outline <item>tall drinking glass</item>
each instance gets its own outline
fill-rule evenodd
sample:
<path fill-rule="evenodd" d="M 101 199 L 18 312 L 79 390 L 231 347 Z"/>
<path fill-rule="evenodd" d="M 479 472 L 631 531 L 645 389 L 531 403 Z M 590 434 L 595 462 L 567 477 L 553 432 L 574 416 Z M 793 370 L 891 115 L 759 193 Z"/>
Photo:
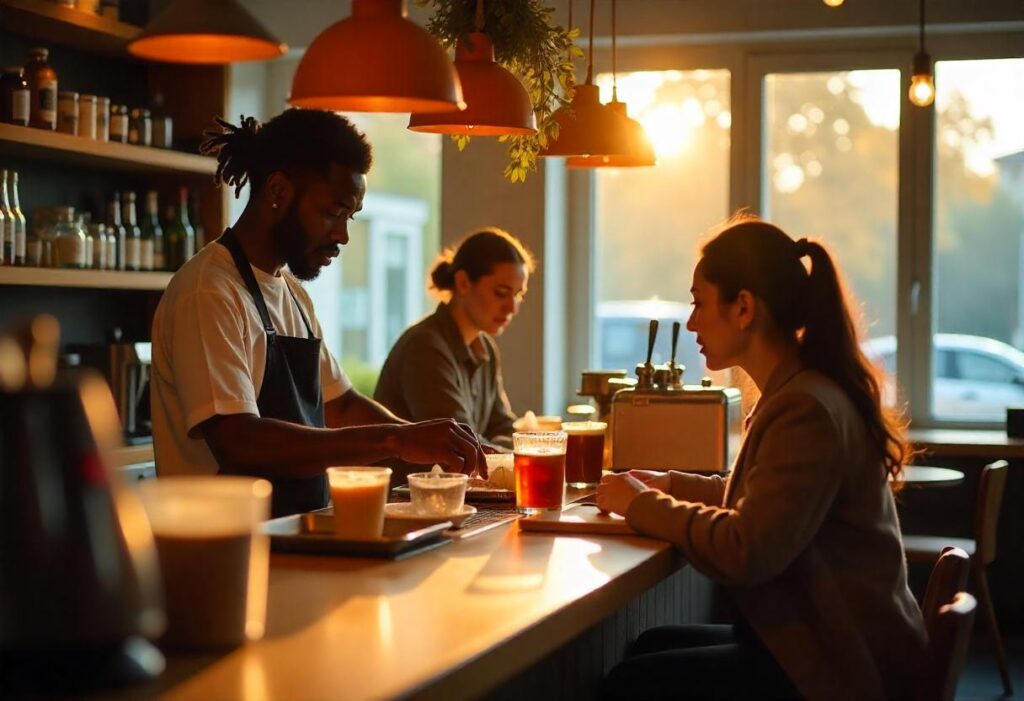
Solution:
<path fill-rule="evenodd" d="M 607 423 L 597 421 L 563 422 L 562 428 L 567 434 L 566 469 L 566 480 L 569 486 L 578 488 L 594 486 L 601 481 L 605 436 Z"/>
<path fill-rule="evenodd" d="M 564 431 L 539 432 L 517 432 L 513 434 L 516 505 L 518 511 L 527 514 L 561 510 L 564 502 L 567 435 Z"/>

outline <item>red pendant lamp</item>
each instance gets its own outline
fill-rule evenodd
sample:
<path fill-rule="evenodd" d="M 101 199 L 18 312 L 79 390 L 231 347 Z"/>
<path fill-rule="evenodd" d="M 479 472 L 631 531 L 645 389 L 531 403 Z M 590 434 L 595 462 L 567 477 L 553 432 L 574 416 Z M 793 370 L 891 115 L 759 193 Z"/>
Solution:
<path fill-rule="evenodd" d="M 466 39 L 461 37 L 457 44 L 454 64 L 461 85 L 466 106 L 465 110 L 431 114 L 412 114 L 408 129 L 418 132 L 482 136 L 527 135 L 537 131 L 533 105 L 525 88 L 513 74 L 496 62 L 493 44 L 489 35 L 483 32 L 484 24 L 483 0 L 477 0 L 474 32 Z"/>
<path fill-rule="evenodd" d="M 625 153 L 619 154 L 576 156 L 567 159 L 566 165 L 571 168 L 628 167 L 644 167 L 656 165 L 656 157 L 654 149 L 642 125 L 637 121 L 628 117 L 627 105 L 617 99 L 616 66 L 616 0 L 612 0 L 612 99 L 605 107 L 621 115 L 626 124 L 626 141 L 627 149 Z"/>
<path fill-rule="evenodd" d="M 150 60 L 186 64 L 223 64 L 239 61 L 266 60 L 282 56 L 288 47 L 273 35 L 236 0 L 174 0 L 145 27 L 139 36 L 128 44 L 127 49 L 133 55 Z"/>
<path fill-rule="evenodd" d="M 458 76 L 442 45 L 423 28 L 406 18 L 405 0 L 353 0 L 352 16 L 336 23 L 319 34 L 305 52 L 293 79 L 289 101 L 293 106 L 337 111 L 392 112 L 446 112 L 465 108 Z"/>
<path fill-rule="evenodd" d="M 600 103 L 599 89 L 592 81 L 594 20 L 594 0 L 590 1 L 590 30 L 588 64 L 585 84 L 577 86 L 570 106 L 560 108 L 552 115 L 559 127 L 559 136 L 539 152 L 540 157 L 600 156 L 627 155 L 629 139 L 626 119 L 616 111 Z M 570 26 L 572 4 L 570 0 Z"/>

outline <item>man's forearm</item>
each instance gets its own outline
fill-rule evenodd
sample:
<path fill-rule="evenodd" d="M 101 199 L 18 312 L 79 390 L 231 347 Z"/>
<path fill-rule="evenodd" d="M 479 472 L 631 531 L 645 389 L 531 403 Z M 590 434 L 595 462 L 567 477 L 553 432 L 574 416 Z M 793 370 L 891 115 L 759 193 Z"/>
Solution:
<path fill-rule="evenodd" d="M 367 465 L 399 455 L 398 439 L 393 425 L 374 425 L 344 428 L 314 428 L 278 420 L 248 415 L 215 417 L 202 431 L 223 473 L 251 475 L 261 477 L 303 477 L 321 475 L 326 467 L 334 465 Z"/>
<path fill-rule="evenodd" d="M 398 417 L 378 402 L 362 394 L 355 389 L 351 389 L 343 395 L 325 405 L 325 421 L 328 427 L 345 427 L 387 424 L 403 424 L 408 422 Z"/>

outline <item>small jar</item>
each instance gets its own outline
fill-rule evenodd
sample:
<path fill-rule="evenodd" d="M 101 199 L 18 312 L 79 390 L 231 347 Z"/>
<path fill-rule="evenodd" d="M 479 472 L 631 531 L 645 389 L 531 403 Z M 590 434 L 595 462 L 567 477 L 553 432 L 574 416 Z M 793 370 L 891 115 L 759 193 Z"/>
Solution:
<path fill-rule="evenodd" d="M 128 143 L 129 127 L 129 116 L 127 106 L 123 105 L 112 105 L 110 113 L 109 126 L 109 140 L 115 142 L 124 143 Z"/>
<path fill-rule="evenodd" d="M 145 146 L 150 146 L 152 143 L 152 123 L 150 110 L 142 108 L 133 108 L 130 113 L 128 139 L 128 143 Z"/>
<path fill-rule="evenodd" d="M 100 141 L 110 141 L 110 136 L 109 122 L 110 118 L 110 99 L 107 97 L 99 96 L 96 100 L 96 139 Z"/>
<path fill-rule="evenodd" d="M 105 223 L 94 223 L 89 225 L 89 235 L 91 239 L 92 247 L 91 263 L 89 267 L 93 269 L 102 270 L 107 268 L 106 256 L 107 240 Z"/>
<path fill-rule="evenodd" d="M 156 147 L 168 149 L 172 148 L 173 136 L 173 120 L 169 115 L 157 115 L 152 118 L 152 145 Z"/>
<path fill-rule="evenodd" d="M 85 269 L 87 257 L 86 248 L 87 242 L 85 233 L 74 217 L 74 207 L 59 207 L 58 212 L 58 222 L 55 230 L 54 249 L 54 267 L 78 269 Z"/>
<path fill-rule="evenodd" d="M 78 133 L 79 109 L 79 96 L 77 92 L 67 91 L 61 91 L 58 96 L 58 117 L 57 130 L 63 133 L 74 135 Z"/>
<path fill-rule="evenodd" d="M 79 98 L 79 110 L 78 129 L 77 134 L 82 137 L 95 140 L 97 123 L 96 116 L 96 96 L 83 94 Z"/>
<path fill-rule="evenodd" d="M 19 67 L 4 68 L 0 77 L 0 122 L 23 126 L 27 126 L 29 122 L 30 103 L 30 88 L 23 75 L 23 69 Z"/>

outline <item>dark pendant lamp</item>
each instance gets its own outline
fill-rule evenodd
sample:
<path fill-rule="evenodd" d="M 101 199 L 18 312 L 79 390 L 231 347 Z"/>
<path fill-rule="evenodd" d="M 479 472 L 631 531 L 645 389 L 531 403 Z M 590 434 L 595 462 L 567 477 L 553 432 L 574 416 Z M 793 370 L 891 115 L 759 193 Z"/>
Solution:
<path fill-rule="evenodd" d="M 559 137 L 555 140 L 549 140 L 547 146 L 537 154 L 542 157 L 602 156 L 625 155 L 629 153 L 627 125 L 626 119 L 616 111 L 600 103 L 599 89 L 593 82 L 594 0 L 590 1 L 590 31 L 587 75 L 585 83 L 577 87 L 569 107 L 560 107 L 553 116 L 559 127 Z M 570 26 L 572 4 L 570 0 Z"/>
<path fill-rule="evenodd" d="M 340 111 L 371 112 L 446 112 L 465 108 L 458 76 L 442 45 L 423 28 L 406 18 L 405 0 L 353 0 L 352 16 L 334 24 L 319 34 L 307 49 L 295 72 L 289 101 L 293 106 Z"/>
<path fill-rule="evenodd" d="M 909 91 L 909 99 L 915 106 L 926 107 L 934 103 L 935 93 L 934 79 L 931 59 L 925 48 L 924 38 L 925 28 L 925 0 L 920 0 L 919 25 L 919 46 L 913 60 L 911 81 Z"/>
<path fill-rule="evenodd" d="M 612 0 L 612 76 L 613 84 L 611 101 L 605 107 L 619 114 L 625 121 L 626 126 L 627 152 L 623 154 L 576 156 L 567 159 L 566 165 L 571 168 L 626 167 L 644 167 L 656 165 L 656 157 L 654 149 L 642 125 L 637 121 L 628 117 L 626 104 L 618 101 L 616 77 L 616 0 Z"/>
<path fill-rule="evenodd" d="M 149 60 L 185 64 L 224 64 L 239 61 L 267 60 L 281 56 L 287 51 L 287 46 L 274 36 L 236 0 L 174 0 L 145 27 L 139 36 L 128 44 L 127 50 L 133 55 Z"/>
<path fill-rule="evenodd" d="M 493 44 L 489 35 L 483 32 L 484 24 L 483 0 L 477 0 L 474 32 L 469 35 L 469 39 L 460 38 L 457 44 L 454 64 L 462 88 L 466 109 L 433 114 L 412 114 L 408 129 L 418 132 L 482 136 L 527 135 L 537 133 L 533 104 L 525 88 L 514 75 L 496 62 Z"/>

